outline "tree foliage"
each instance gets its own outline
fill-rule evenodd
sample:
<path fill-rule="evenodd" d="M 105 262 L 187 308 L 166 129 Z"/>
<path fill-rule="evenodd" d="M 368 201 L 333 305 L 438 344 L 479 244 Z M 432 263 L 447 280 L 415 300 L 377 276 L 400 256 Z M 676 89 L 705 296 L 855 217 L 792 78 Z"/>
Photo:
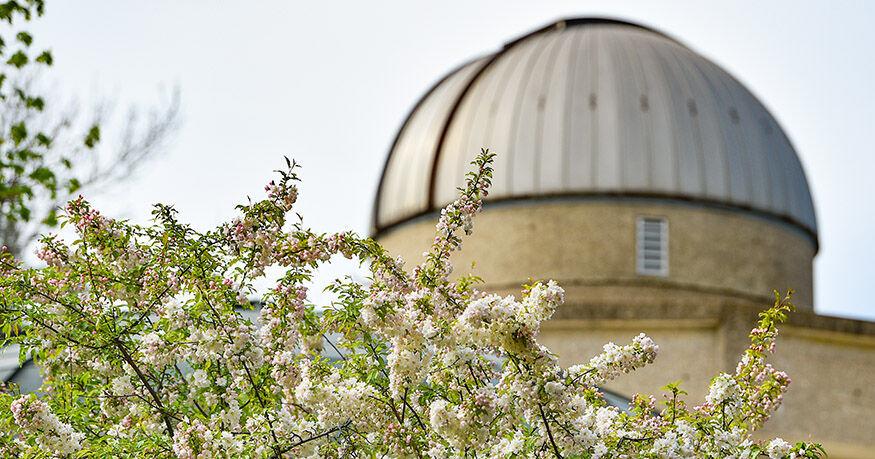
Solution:
<path fill-rule="evenodd" d="M 288 219 L 298 195 L 294 163 L 266 186 L 266 198 L 238 206 L 239 217 L 209 232 L 199 232 L 181 222 L 172 207 L 156 205 L 152 225 L 140 226 L 105 217 L 81 198 L 69 203 L 62 221 L 76 230 L 76 239 L 69 243 L 48 235 L 39 254 L 49 267 L 30 270 L 7 254 L 0 265 L 0 321 L 8 343 L 16 343 L 39 363 L 46 375 L 41 396 L 19 395 L 12 386 L 0 398 L 0 439 L 3 456 L 40 457 L 401 457 L 586 458 L 629 457 L 817 457 L 823 454 L 818 445 L 754 441 L 753 434 L 779 405 L 790 378 L 765 362 L 777 339 L 777 326 L 792 307 L 788 297 L 776 296 L 775 305 L 763 312 L 735 372 L 715 376 L 706 399 L 694 408 L 684 405 L 678 385 L 669 385 L 663 405 L 649 396 L 635 396 L 628 412 L 608 405 L 599 386 L 654 361 L 659 347 L 643 333 L 626 345 L 607 344 L 603 353 L 566 369 L 538 340 L 540 325 L 563 303 L 564 291 L 552 280 L 524 285 L 518 299 L 478 291 L 475 277 L 452 278 L 451 255 L 461 247 L 490 184 L 492 154 L 484 151 L 476 159 L 457 200 L 442 210 L 434 241 L 423 263 L 408 270 L 372 240 L 349 233 L 324 234 L 308 229 L 300 218 Z M 366 283 L 341 278 L 329 287 L 335 299 L 330 304 L 314 305 L 306 288 L 315 269 L 335 256 L 359 259 L 371 272 Z M 282 271 L 273 289 L 258 292 L 254 285 L 276 267 Z M 256 294 L 263 302 L 256 321 L 248 320 L 242 312 Z"/>
<path fill-rule="evenodd" d="M 166 143 L 178 124 L 178 92 L 174 92 L 163 108 L 153 110 L 146 119 L 135 109 L 130 110 L 120 129 L 118 143 L 105 150 L 100 147 L 103 134 L 101 127 L 113 105 L 102 100 L 84 112 L 74 103 L 61 104 L 62 98 L 47 95 L 41 80 L 54 60 L 50 50 L 34 49 L 34 39 L 31 33 L 20 28 L 44 13 L 44 2 L 40 0 L 0 2 L 0 18 L 8 27 L 0 38 L 0 243 L 10 251 L 20 255 L 44 228 L 57 226 L 57 208 L 83 190 L 99 191 L 126 179 L 146 160 L 158 152 Z"/>

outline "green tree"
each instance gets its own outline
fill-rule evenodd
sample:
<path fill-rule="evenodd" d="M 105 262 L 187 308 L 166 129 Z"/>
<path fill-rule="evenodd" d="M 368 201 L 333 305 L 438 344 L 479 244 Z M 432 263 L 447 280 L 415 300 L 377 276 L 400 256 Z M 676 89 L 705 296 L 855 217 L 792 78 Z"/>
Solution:
<path fill-rule="evenodd" d="M 118 143 L 101 149 L 102 126 L 111 112 L 112 103 L 100 100 L 86 111 L 56 95 L 49 96 L 40 90 L 45 72 L 54 63 L 51 50 L 35 48 L 33 35 L 25 29 L 33 19 L 44 14 L 45 4 L 43 0 L 0 2 L 0 20 L 7 22 L 6 30 L 0 33 L 0 178 L 0 243 L 15 255 L 21 255 L 44 229 L 57 225 L 57 208 L 83 190 L 94 192 L 104 190 L 128 178 L 148 159 L 161 150 L 178 126 L 179 114 L 178 91 L 174 91 L 164 106 L 153 110 L 145 119 L 138 110 L 131 109 L 122 124 Z"/>

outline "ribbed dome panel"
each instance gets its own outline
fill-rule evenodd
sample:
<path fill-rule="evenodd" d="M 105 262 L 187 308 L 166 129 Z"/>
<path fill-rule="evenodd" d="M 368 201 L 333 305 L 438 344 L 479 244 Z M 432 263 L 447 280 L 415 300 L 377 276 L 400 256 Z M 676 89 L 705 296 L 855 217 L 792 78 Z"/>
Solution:
<path fill-rule="evenodd" d="M 470 162 L 483 146 L 496 152 L 494 186 L 488 200 L 570 195 L 651 196 L 718 204 L 770 214 L 801 227 L 816 238 L 817 228 L 811 195 L 802 166 L 786 135 L 765 107 L 733 77 L 708 60 L 667 36 L 637 25 L 601 19 L 580 19 L 559 22 L 508 44 L 503 50 L 467 64 L 440 81 L 417 105 L 399 133 L 384 170 L 375 208 L 375 226 L 377 231 L 439 208 L 453 200 Z"/>

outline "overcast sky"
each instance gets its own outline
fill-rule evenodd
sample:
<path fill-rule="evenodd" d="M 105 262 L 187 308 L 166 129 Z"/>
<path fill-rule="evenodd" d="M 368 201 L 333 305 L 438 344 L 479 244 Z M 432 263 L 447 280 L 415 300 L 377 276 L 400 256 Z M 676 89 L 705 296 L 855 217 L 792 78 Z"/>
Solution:
<path fill-rule="evenodd" d="M 203 229 L 225 220 L 246 195 L 258 196 L 285 154 L 304 164 L 301 209 L 310 225 L 325 230 L 368 230 L 372 199 L 386 151 L 410 107 L 437 78 L 469 58 L 495 50 L 508 40 L 561 17 L 597 15 L 633 20 L 667 32 L 735 75 L 770 108 L 795 145 L 809 176 L 819 220 L 821 247 L 816 263 L 816 307 L 820 313 L 875 319 L 875 300 L 868 288 L 875 279 L 875 161 L 872 138 L 875 127 L 875 2 L 726 1 L 720 2 L 549 1 L 332 2 L 155 0 L 145 1 L 48 1 L 47 15 L 34 28 L 40 43 L 52 47 L 57 64 L 50 74 L 61 91 L 86 99 L 96 94 L 112 96 L 124 104 L 153 105 L 176 84 L 181 88 L 184 124 L 171 148 L 127 185 L 111 195 L 90 197 L 109 214 L 145 222 L 152 202 L 175 203 L 183 218 Z"/>

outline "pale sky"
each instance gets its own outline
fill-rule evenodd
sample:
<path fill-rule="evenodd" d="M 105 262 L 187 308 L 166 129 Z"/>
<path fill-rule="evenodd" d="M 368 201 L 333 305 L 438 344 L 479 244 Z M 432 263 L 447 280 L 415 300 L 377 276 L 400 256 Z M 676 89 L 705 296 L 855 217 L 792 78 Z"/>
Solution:
<path fill-rule="evenodd" d="M 150 105 L 175 84 L 181 88 L 184 123 L 172 146 L 130 183 L 111 194 L 90 198 L 109 215 L 145 222 L 152 202 L 175 203 L 183 219 L 205 229 L 232 217 L 234 204 L 258 195 L 286 154 L 304 164 L 300 210 L 311 225 L 324 231 L 352 229 L 366 234 L 378 177 L 390 143 L 410 108 L 435 80 L 467 59 L 493 51 L 512 38 L 562 17 L 601 15 L 639 22 L 670 34 L 732 73 L 768 106 L 792 140 L 808 173 L 818 215 L 821 249 L 815 264 L 816 309 L 823 314 L 875 319 L 875 300 L 867 288 L 875 278 L 875 160 L 872 137 L 875 126 L 875 2 L 727 1 L 539 1 L 345 2 L 134 0 L 48 0 L 47 14 L 33 29 L 40 44 L 52 47 L 57 62 L 50 75 L 62 92 L 87 98 L 95 94 L 115 96 L 123 104 Z"/>

